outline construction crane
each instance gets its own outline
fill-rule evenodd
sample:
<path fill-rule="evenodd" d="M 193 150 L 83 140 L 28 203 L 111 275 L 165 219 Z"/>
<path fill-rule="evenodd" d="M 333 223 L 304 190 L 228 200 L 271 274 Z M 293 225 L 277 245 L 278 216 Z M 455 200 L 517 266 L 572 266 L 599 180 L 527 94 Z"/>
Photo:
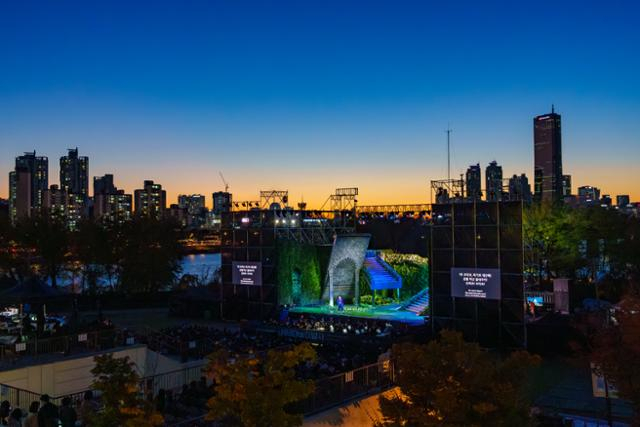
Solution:
<path fill-rule="evenodd" d="M 225 179 L 221 171 L 219 171 L 219 174 L 225 186 L 225 192 L 228 192 L 229 185 L 227 181 Z"/>

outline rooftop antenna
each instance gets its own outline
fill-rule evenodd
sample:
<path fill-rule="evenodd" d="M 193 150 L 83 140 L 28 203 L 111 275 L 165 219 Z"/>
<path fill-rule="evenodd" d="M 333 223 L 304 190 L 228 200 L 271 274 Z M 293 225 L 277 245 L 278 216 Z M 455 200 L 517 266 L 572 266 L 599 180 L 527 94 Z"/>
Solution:
<path fill-rule="evenodd" d="M 554 104 L 552 104 L 552 114 L 556 113 L 555 112 Z"/>
<path fill-rule="evenodd" d="M 228 192 L 229 185 L 225 179 L 221 171 L 219 171 L 219 174 L 225 186 L 225 192 Z"/>
<path fill-rule="evenodd" d="M 445 131 L 447 135 L 447 179 L 450 180 L 450 135 L 452 131 L 452 129 L 450 129 L 450 125 L 448 124 L 447 130 Z"/>

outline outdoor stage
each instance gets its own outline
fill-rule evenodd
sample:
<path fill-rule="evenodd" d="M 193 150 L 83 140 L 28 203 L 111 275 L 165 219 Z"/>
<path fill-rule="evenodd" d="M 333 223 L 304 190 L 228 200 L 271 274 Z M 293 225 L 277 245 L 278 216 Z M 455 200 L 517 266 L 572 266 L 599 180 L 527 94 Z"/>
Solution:
<path fill-rule="evenodd" d="M 337 316 L 353 318 L 360 318 L 372 320 L 380 320 L 403 323 L 413 326 L 425 325 L 426 318 L 410 311 L 401 310 L 398 304 L 388 304 L 390 305 L 372 306 L 363 306 L 345 305 L 343 311 L 339 311 L 336 306 L 323 305 L 297 306 L 289 309 L 289 313 L 323 315 L 336 317 Z"/>

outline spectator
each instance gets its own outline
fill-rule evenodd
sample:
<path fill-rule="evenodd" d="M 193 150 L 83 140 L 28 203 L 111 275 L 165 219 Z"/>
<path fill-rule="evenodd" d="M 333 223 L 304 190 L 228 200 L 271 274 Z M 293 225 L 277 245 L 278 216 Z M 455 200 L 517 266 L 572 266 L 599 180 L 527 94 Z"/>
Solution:
<path fill-rule="evenodd" d="M 60 421 L 61 427 L 75 427 L 77 419 L 77 415 L 75 409 L 71 405 L 72 401 L 70 397 L 66 397 L 62 399 L 62 405 L 60 409 Z"/>
<path fill-rule="evenodd" d="M 7 425 L 11 409 L 11 406 L 9 401 L 5 400 L 0 405 L 0 424 L 3 425 Z"/>
<path fill-rule="evenodd" d="M 90 389 L 84 393 L 83 397 L 83 401 L 79 408 L 79 417 L 81 426 L 85 427 L 90 425 L 92 416 L 97 412 L 97 405 L 93 398 L 93 393 Z"/>
<path fill-rule="evenodd" d="M 22 413 L 21 409 L 17 408 L 12 411 L 7 424 L 8 427 L 22 427 Z"/>
<path fill-rule="evenodd" d="M 47 394 L 43 394 L 40 399 L 42 403 L 38 413 L 38 427 L 58 427 L 58 421 L 59 417 L 58 410 L 57 406 L 50 402 L 50 398 Z"/>
<path fill-rule="evenodd" d="M 39 426 L 38 421 L 38 412 L 40 405 L 41 404 L 37 401 L 33 401 L 30 405 L 29 410 L 29 414 L 26 419 L 24 423 L 24 427 L 37 427 Z"/>

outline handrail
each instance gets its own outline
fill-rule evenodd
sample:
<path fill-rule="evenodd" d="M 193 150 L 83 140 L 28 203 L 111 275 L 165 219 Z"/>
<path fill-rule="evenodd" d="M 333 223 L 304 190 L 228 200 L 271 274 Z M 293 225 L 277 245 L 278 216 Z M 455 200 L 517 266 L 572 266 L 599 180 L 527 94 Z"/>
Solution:
<path fill-rule="evenodd" d="M 313 395 L 300 403 L 304 407 L 303 411 L 306 416 L 337 406 L 361 396 L 369 395 L 373 391 L 383 390 L 394 384 L 395 378 L 393 364 L 390 359 L 362 366 L 351 370 L 315 380 L 316 390 Z M 15 407 L 39 400 L 41 394 L 0 383 L 0 387 L 17 391 L 17 397 L 12 403 Z M 140 387 L 144 391 L 147 382 L 160 377 L 183 373 L 187 375 L 188 371 L 205 367 L 204 362 L 202 365 L 189 367 L 141 378 L 139 382 Z M 169 424 L 176 427 L 188 425 L 192 422 L 206 418 L 205 415 Z M 52 402 L 59 401 L 64 397 L 71 396 L 80 397 L 86 390 L 72 393 L 68 393 L 62 396 L 51 397 Z"/>
<path fill-rule="evenodd" d="M 402 278 L 398 272 L 381 257 L 380 254 L 376 254 L 376 258 L 381 265 L 393 276 L 402 284 Z"/>

